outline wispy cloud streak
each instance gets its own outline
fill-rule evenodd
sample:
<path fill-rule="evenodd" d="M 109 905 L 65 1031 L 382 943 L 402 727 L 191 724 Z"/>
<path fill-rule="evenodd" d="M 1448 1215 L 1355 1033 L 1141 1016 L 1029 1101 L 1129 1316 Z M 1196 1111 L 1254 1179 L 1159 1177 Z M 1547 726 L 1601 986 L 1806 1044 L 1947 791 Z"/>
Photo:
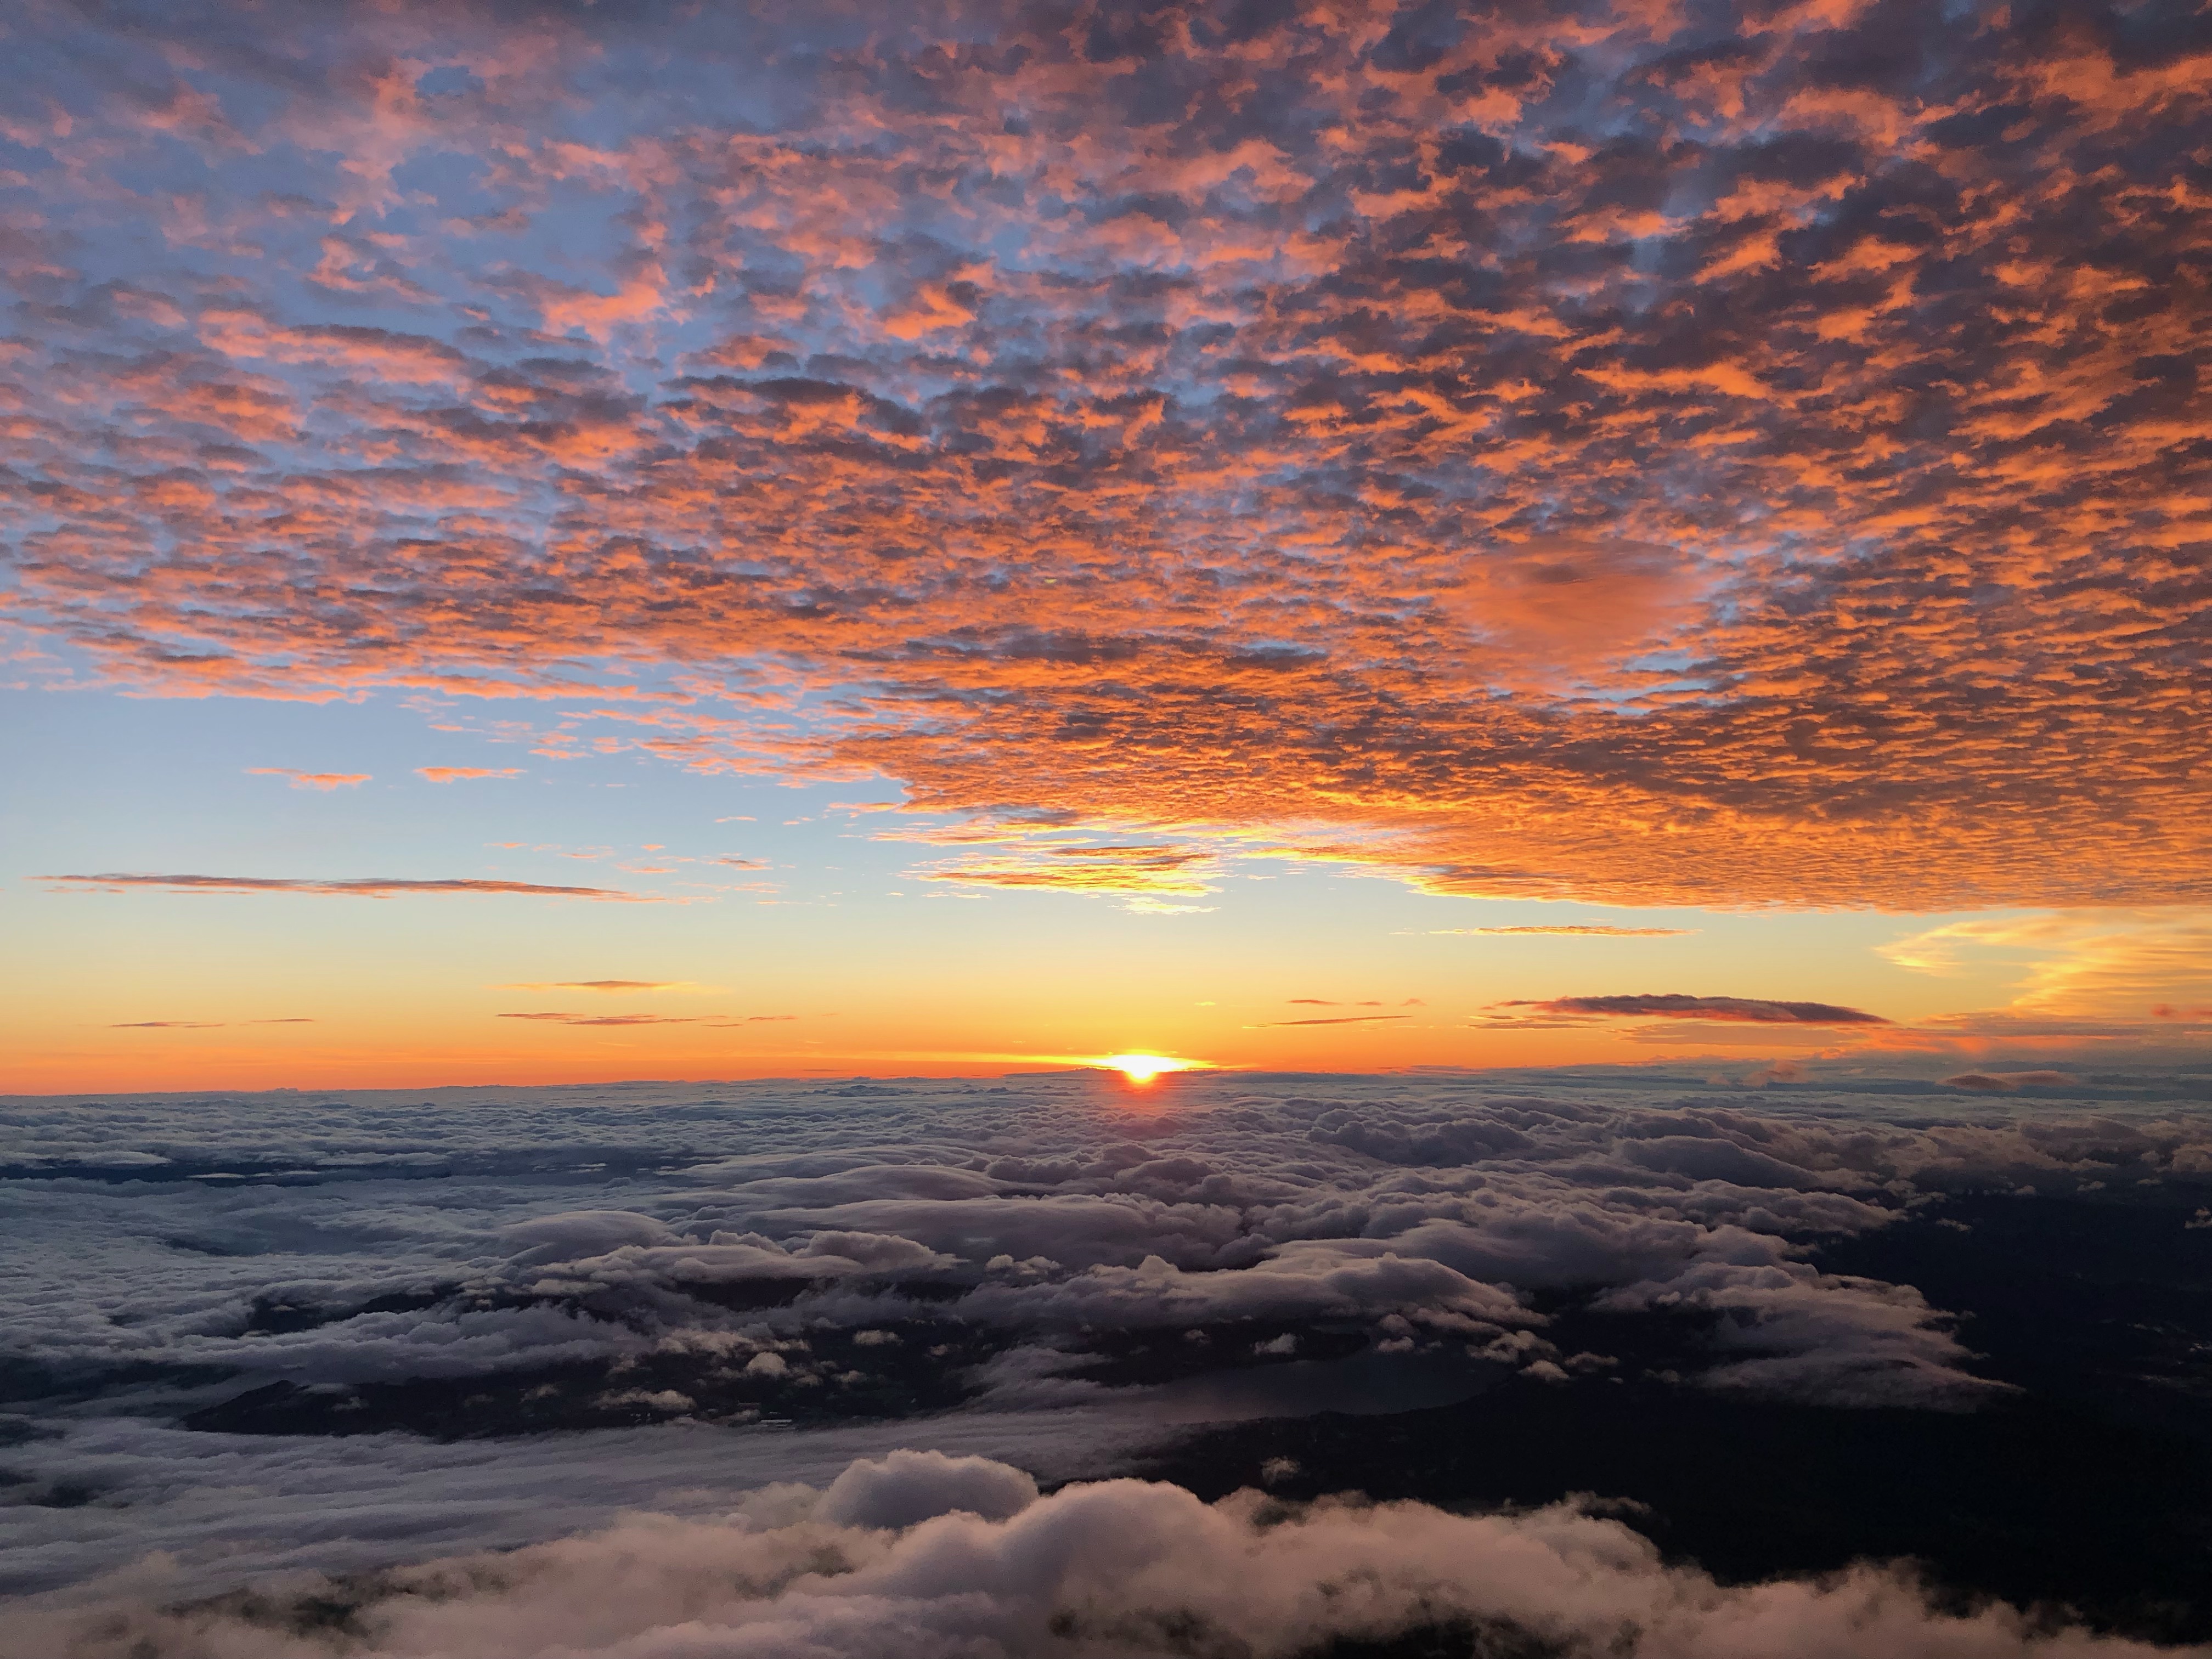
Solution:
<path fill-rule="evenodd" d="M 329 879 L 237 877 L 189 874 L 106 873 L 34 877 L 58 890 L 106 892 L 153 890 L 181 893 L 292 894 L 380 898 L 410 895 L 508 895 L 566 897 L 623 902 L 655 902 L 651 896 L 595 887 L 554 885 L 481 878 L 411 879 L 383 878 Z"/>

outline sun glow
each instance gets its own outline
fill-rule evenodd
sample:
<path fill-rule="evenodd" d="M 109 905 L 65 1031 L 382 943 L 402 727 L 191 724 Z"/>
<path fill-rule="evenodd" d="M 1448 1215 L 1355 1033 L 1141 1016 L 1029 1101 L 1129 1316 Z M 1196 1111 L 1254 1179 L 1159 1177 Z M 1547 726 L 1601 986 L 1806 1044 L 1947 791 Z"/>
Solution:
<path fill-rule="evenodd" d="M 1124 1054 L 1103 1056 L 1099 1063 L 1104 1066 L 1121 1071 L 1131 1083 L 1141 1086 L 1149 1085 L 1163 1073 L 1203 1068 L 1203 1063 L 1143 1054 Z"/>

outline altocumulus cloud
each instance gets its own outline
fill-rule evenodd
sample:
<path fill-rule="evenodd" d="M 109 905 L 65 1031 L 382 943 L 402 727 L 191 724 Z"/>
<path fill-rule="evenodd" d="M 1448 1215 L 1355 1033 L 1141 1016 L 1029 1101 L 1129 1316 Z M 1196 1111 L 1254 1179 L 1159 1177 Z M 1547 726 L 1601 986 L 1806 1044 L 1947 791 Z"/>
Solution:
<path fill-rule="evenodd" d="M 336 697 L 377 689 L 539 699 L 535 749 L 627 747 L 698 769 L 900 779 L 914 805 L 1017 823 L 1279 828 L 1440 891 L 1664 904 L 2188 903 L 2206 895 L 2204 456 L 2206 52 L 2197 27 L 2171 8 L 1810 7 L 1747 15 L 1726 3 L 1264 8 L 1203 0 L 1167 15 L 921 3 L 877 15 L 787 9 L 327 7 L 127 3 L 33 11 L 9 46 L 43 101 L 9 130 L 20 214 L 0 258 L 30 307 L 9 347 L 11 627 L 38 638 L 24 662 L 162 694 Z M 1115 894 L 1164 908 L 1199 867 L 981 859 L 940 878 Z M 128 228 L 156 227 L 187 264 L 151 270 Z M 836 684 L 856 694 L 794 716 L 793 687 Z M 629 76 L 640 52 L 668 67 L 645 99 Z"/>

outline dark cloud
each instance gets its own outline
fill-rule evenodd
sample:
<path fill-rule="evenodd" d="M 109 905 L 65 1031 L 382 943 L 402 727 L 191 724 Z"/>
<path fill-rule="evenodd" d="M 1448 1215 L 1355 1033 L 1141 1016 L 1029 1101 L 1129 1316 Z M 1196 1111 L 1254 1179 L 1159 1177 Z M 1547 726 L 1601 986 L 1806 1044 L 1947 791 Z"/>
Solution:
<path fill-rule="evenodd" d="M 2080 1079 L 2071 1073 L 2053 1070 L 2029 1070 L 2013 1072 L 1966 1072 L 1942 1079 L 1944 1085 L 1975 1092 L 2011 1092 L 2022 1088 L 2061 1089 L 2079 1085 Z"/>
<path fill-rule="evenodd" d="M 1823 1025 L 1890 1024 L 1883 1016 L 1824 1003 L 1670 994 L 1640 994 L 1621 995 L 1569 997 L 1541 1001 L 1510 1001 L 1498 1006 L 1507 1007 L 1531 1007 L 1546 1013 L 1612 1018 L 1649 1018 L 1695 1019 L 1729 1023 Z"/>

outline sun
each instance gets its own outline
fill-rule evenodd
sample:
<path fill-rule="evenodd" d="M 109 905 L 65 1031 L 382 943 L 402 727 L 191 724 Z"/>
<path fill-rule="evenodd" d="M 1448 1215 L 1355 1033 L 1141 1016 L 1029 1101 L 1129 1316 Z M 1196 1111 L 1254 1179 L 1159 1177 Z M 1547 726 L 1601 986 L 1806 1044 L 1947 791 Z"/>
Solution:
<path fill-rule="evenodd" d="M 1139 1086 L 1149 1085 L 1163 1073 L 1201 1068 L 1201 1063 L 1145 1054 L 1123 1054 L 1101 1057 L 1101 1066 L 1121 1071 L 1131 1083 Z"/>

